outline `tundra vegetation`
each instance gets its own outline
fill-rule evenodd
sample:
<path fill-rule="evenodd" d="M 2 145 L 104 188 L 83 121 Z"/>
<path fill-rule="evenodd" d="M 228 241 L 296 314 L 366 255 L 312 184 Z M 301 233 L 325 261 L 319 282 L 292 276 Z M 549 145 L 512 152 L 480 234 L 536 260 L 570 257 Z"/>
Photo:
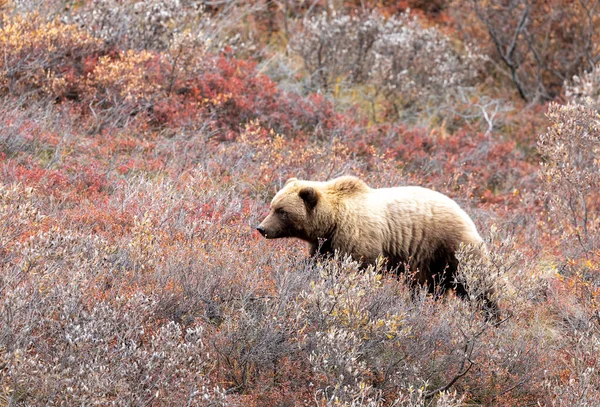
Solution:
<path fill-rule="evenodd" d="M 0 8 L 0 406 L 424 406 L 600 406 L 600 116 L 600 0 L 279 1 L 111 0 L 2 0 Z M 486 263 L 462 250 L 460 277 L 475 296 L 493 278 L 503 320 L 487 321 L 476 302 L 463 301 L 450 294 L 438 301 L 374 267 L 362 272 L 345 257 L 309 262 L 302 242 L 264 240 L 253 230 L 265 214 L 271 197 L 289 177 L 323 180 L 344 174 L 357 175 L 374 187 L 417 184 L 441 191 L 459 202 L 476 222 L 491 252 Z"/>

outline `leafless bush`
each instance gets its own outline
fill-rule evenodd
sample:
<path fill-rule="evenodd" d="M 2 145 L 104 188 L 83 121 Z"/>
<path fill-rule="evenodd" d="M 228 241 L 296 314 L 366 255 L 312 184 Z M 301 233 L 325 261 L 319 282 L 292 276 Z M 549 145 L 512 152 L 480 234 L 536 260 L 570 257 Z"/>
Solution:
<path fill-rule="evenodd" d="M 375 12 L 356 16 L 329 14 L 325 13 L 305 20 L 303 30 L 292 37 L 291 47 L 303 60 L 310 77 L 309 84 L 315 89 L 336 94 L 342 92 L 347 85 L 366 85 L 370 98 L 382 96 L 393 106 L 399 116 L 402 111 L 417 108 L 422 109 L 429 105 L 443 102 L 446 95 L 451 95 L 456 88 L 468 84 L 475 78 L 481 58 L 467 48 L 462 52 L 457 51 L 448 38 L 434 28 L 424 28 L 416 18 L 407 13 L 385 19 Z"/>
<path fill-rule="evenodd" d="M 567 84 L 567 98 L 572 101 L 566 105 L 550 104 L 548 114 L 551 124 L 547 133 L 539 137 L 538 148 L 545 160 L 541 168 L 550 214 L 549 220 L 554 222 L 554 231 L 562 240 L 562 254 L 557 260 L 560 266 L 550 265 L 554 270 L 558 271 L 561 283 L 550 287 L 548 292 L 553 312 L 558 320 L 563 332 L 562 340 L 551 348 L 561 356 L 554 375 L 549 375 L 544 381 L 544 387 L 556 406 L 591 406 L 599 403 L 600 385 L 596 373 L 599 368 L 597 354 L 600 344 L 597 296 L 600 266 L 600 213 L 598 189 L 600 185 L 600 163 L 597 158 L 600 151 L 600 120 L 598 116 L 598 78 L 595 70 Z"/>
<path fill-rule="evenodd" d="M 569 104 L 565 105 L 551 104 L 548 113 L 548 117 L 551 123 L 547 133 L 539 137 L 538 148 L 545 160 L 541 170 L 551 214 L 557 225 L 557 233 L 562 237 L 566 255 L 570 257 L 582 255 L 589 259 L 597 256 L 600 242 L 600 221 L 598 201 L 598 189 L 600 185 L 600 163 L 597 158 L 600 151 L 600 120 L 592 103 L 588 101 L 583 104 Z"/>
<path fill-rule="evenodd" d="M 262 48 L 258 47 L 252 33 L 245 33 L 243 27 L 246 20 L 263 11 L 267 6 L 262 3 L 231 1 L 223 2 L 209 12 L 205 10 L 206 2 L 198 0 L 170 0 L 166 1 L 148 0 L 93 0 L 85 2 L 81 7 L 71 8 L 62 13 L 66 21 L 75 23 L 95 36 L 120 49 L 151 50 L 163 51 L 173 47 L 181 36 L 188 37 L 187 52 L 192 52 L 196 46 L 207 47 L 215 51 L 223 51 L 226 47 L 229 52 L 238 52 L 244 54 L 259 52 Z"/>
<path fill-rule="evenodd" d="M 320 405 L 369 406 L 382 405 L 384 399 L 394 405 L 420 406 L 433 405 L 459 405 L 467 388 L 476 382 L 485 388 L 499 386 L 492 392 L 483 391 L 477 395 L 490 403 L 505 394 L 532 391 L 542 378 L 544 365 L 538 357 L 544 351 L 543 330 L 524 332 L 510 316 L 492 322 L 483 317 L 477 293 L 469 300 L 461 300 L 450 294 L 435 301 L 424 292 L 414 293 L 404 281 L 382 276 L 377 268 L 359 272 L 349 259 L 316 264 L 320 275 L 300 297 L 299 321 L 305 326 L 301 342 L 308 351 L 313 381 L 316 385 L 315 402 Z M 463 276 L 470 280 L 469 287 L 474 290 L 481 286 L 481 294 L 489 294 L 489 279 L 497 279 L 499 274 L 511 272 L 517 258 L 504 262 L 505 250 L 501 249 L 498 255 L 492 255 L 484 262 L 466 256 L 462 257 Z M 497 293 L 502 298 L 518 294 Z M 494 371 L 498 376 L 490 376 L 483 371 Z M 495 247 L 503 244 L 495 241 L 489 245 Z M 533 334 L 536 339 L 523 337 Z"/>
<path fill-rule="evenodd" d="M 512 111 L 513 107 L 509 101 L 488 96 L 484 94 L 476 88 L 470 87 L 458 86 L 453 94 L 448 96 L 448 103 L 444 104 L 443 109 L 443 113 L 449 117 L 454 116 L 461 119 L 460 123 L 464 122 L 477 126 L 487 133 L 489 133 L 502 127 L 503 123 L 506 123 L 506 114 Z"/>
<path fill-rule="evenodd" d="M 291 41 L 291 48 L 302 57 L 306 69 L 310 75 L 310 87 L 328 92 L 334 92 L 337 84 L 345 80 L 351 83 L 364 82 L 368 77 L 372 62 L 373 47 L 383 28 L 384 20 L 377 14 L 367 14 L 360 16 L 351 16 L 347 15 L 335 16 L 324 13 L 318 16 L 311 17 L 304 21 L 303 31 L 295 34 Z M 339 86 L 344 86 L 343 82 Z"/>
<path fill-rule="evenodd" d="M 598 322 L 598 310 L 594 298 L 594 284 L 573 279 L 566 287 L 559 288 L 555 287 L 548 293 L 551 299 L 552 309 L 556 314 L 563 334 L 559 342 L 551 344 L 550 350 L 561 356 L 554 367 L 549 372 L 543 383 L 544 389 L 552 401 L 552 406 L 594 406 L 600 402 L 600 383 L 597 373 L 600 366 L 597 356 L 600 351 L 600 326 Z M 581 295 L 569 295 L 565 288 L 569 290 L 576 289 Z"/>
<path fill-rule="evenodd" d="M 201 35 L 204 20 L 209 18 L 203 15 L 202 6 L 203 2 L 192 0 L 172 0 L 166 1 L 144 0 L 135 1 L 93 0 L 76 10 L 70 20 L 89 31 L 96 37 L 102 39 L 110 44 L 115 44 L 126 49 L 152 49 L 163 50 L 168 48 L 174 37 L 179 33 L 192 32 L 197 36 Z"/>
<path fill-rule="evenodd" d="M 385 376 L 394 374 L 395 353 L 389 353 L 384 360 L 379 360 L 374 364 L 378 353 L 386 349 L 392 352 L 393 343 L 401 342 L 409 333 L 409 328 L 405 325 L 405 313 L 392 305 L 393 298 L 382 284 L 380 270 L 370 269 L 363 273 L 357 270 L 358 265 L 347 258 L 343 260 L 337 258 L 332 261 L 316 264 L 321 278 L 311 283 L 311 289 L 301 294 L 303 305 L 299 310 L 298 320 L 314 328 L 314 334 L 303 337 L 302 342 L 310 351 L 309 360 L 313 373 L 324 386 L 315 391 L 315 400 L 318 404 L 331 405 L 378 405 L 382 400 L 382 392 L 373 385 L 378 373 Z"/>
<path fill-rule="evenodd" d="M 476 247 L 468 246 L 461 247 L 457 253 L 459 264 L 457 275 L 457 280 L 463 284 L 468 294 L 469 304 L 472 308 L 471 312 L 476 313 L 478 307 L 492 317 L 492 323 L 502 320 L 499 304 L 505 301 L 514 301 L 516 297 L 527 296 L 526 287 L 520 287 L 521 291 L 517 292 L 511 279 L 519 275 L 519 267 L 522 266 L 523 256 L 516 247 L 513 237 L 502 237 L 496 226 L 492 225 L 487 238 L 488 242 L 485 246 Z"/>
<path fill-rule="evenodd" d="M 407 106 L 423 98 L 428 103 L 435 103 L 440 101 L 440 94 L 450 94 L 459 86 L 469 83 L 477 75 L 476 66 L 479 56 L 474 54 L 467 48 L 463 56 L 454 49 L 448 38 L 434 28 L 423 28 L 415 18 L 405 14 L 399 17 L 388 19 L 383 27 L 382 33 L 374 45 L 374 63 L 370 74 L 376 86 L 380 87 L 388 100 L 400 100 L 394 106 Z"/>

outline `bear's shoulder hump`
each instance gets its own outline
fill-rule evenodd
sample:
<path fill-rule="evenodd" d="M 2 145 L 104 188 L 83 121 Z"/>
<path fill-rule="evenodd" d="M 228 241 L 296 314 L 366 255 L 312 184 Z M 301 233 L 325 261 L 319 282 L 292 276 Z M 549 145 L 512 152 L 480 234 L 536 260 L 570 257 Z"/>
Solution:
<path fill-rule="evenodd" d="M 342 176 L 334 179 L 329 182 L 331 189 L 335 192 L 339 194 L 345 195 L 349 195 L 368 192 L 369 188 L 365 182 L 354 176 Z"/>

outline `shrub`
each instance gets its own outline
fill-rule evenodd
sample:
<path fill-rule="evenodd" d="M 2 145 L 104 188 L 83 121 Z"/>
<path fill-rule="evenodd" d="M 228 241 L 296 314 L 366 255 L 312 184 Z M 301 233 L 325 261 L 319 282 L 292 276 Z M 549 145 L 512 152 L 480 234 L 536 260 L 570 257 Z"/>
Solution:
<path fill-rule="evenodd" d="M 26 95 L 30 97 L 34 94 L 43 95 L 52 87 L 51 83 L 59 82 L 64 84 L 63 91 L 56 97 L 73 98 L 78 98 L 79 89 L 83 84 L 76 81 L 88 73 L 88 59 L 98 54 L 102 48 L 102 42 L 91 36 L 81 31 L 76 26 L 61 23 L 58 19 L 47 22 L 37 13 L 22 15 L 8 19 L 0 29 L 0 49 L 4 57 L 0 63 L 2 91 L 14 95 Z"/>
<path fill-rule="evenodd" d="M 314 89 L 336 94 L 342 93 L 347 85 L 364 85 L 371 99 L 381 96 L 393 107 L 396 116 L 400 117 L 405 110 L 422 109 L 441 103 L 459 87 L 471 83 L 477 73 L 480 58 L 467 50 L 463 53 L 457 51 L 448 38 L 436 29 L 423 27 L 416 17 L 411 16 L 408 12 L 385 19 L 375 12 L 356 15 L 339 15 L 326 13 L 306 19 L 302 31 L 295 34 L 291 40 L 291 47 L 302 59 L 309 76 L 309 85 Z"/>
<path fill-rule="evenodd" d="M 596 109 L 587 101 L 585 105 L 569 104 L 565 105 L 551 104 L 548 111 L 548 117 L 551 123 L 547 133 L 540 136 L 538 148 L 545 160 L 541 170 L 551 214 L 558 228 L 557 232 L 561 236 L 567 258 L 577 258 L 581 256 L 591 260 L 600 255 L 600 218 L 598 214 L 600 210 L 598 190 L 600 186 L 600 164 L 597 157 L 600 152 L 600 122 Z"/>
<path fill-rule="evenodd" d="M 203 2 L 192 0 L 183 1 L 177 0 L 160 1 L 152 0 L 129 0 L 125 1 L 109 0 L 92 0 L 83 2 L 82 6 L 75 9 L 69 20 L 87 31 L 92 35 L 119 49 L 146 50 L 167 50 L 177 34 L 193 31 L 196 36 L 201 37 L 202 31 L 209 19 L 204 14 L 202 8 Z M 207 38 L 198 38 L 204 42 Z"/>
<path fill-rule="evenodd" d="M 234 139 L 247 123 L 257 119 L 264 126 L 295 136 L 308 135 L 318 131 L 329 133 L 337 124 L 339 117 L 329 102 L 318 96 L 302 99 L 296 95 L 280 91 L 274 82 L 256 71 L 256 63 L 208 53 L 206 45 L 190 34 L 175 35 L 167 51 L 161 53 L 154 51 L 114 50 L 75 26 L 53 20 L 47 23 L 37 14 L 10 18 L 0 31 L 0 46 L 6 57 L 0 65 L 5 93 L 26 95 L 30 98 L 48 98 L 61 103 L 73 102 L 80 113 L 91 117 L 88 130 L 99 134 L 107 128 L 124 127 L 129 122 L 135 122 L 140 127 L 208 127 L 220 139 Z"/>
<path fill-rule="evenodd" d="M 567 97 L 572 101 L 565 105 L 551 104 L 548 110 L 550 125 L 547 132 L 539 137 L 538 148 L 544 159 L 541 171 L 548 208 L 548 221 L 552 223 L 554 234 L 560 238 L 561 248 L 555 255 L 555 263 L 550 265 L 559 278 L 549 287 L 548 293 L 551 309 L 558 319 L 563 333 L 563 340 L 553 348 L 559 357 L 554 370 L 544 381 L 544 387 L 556 406 L 571 405 L 596 405 L 599 401 L 600 382 L 594 372 L 599 368 L 596 354 L 600 341 L 598 325 L 600 290 L 600 197 L 598 190 L 600 183 L 600 163 L 597 158 L 600 151 L 600 121 L 598 113 L 596 72 L 592 71 L 579 78 L 574 78 L 573 83 L 567 86 Z"/>

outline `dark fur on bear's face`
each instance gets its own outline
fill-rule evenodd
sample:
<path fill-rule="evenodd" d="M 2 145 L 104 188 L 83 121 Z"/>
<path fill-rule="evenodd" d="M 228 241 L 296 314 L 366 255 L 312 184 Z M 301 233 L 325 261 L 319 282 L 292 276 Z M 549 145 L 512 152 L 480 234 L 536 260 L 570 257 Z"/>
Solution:
<path fill-rule="evenodd" d="M 270 239 L 289 237 L 298 238 L 307 241 L 311 241 L 311 237 L 317 235 L 322 235 L 323 223 L 316 222 L 317 213 L 322 214 L 327 213 L 328 209 L 320 196 L 320 192 L 316 189 L 310 186 L 304 185 L 297 185 L 295 177 L 286 182 L 285 186 L 273 199 L 271 205 L 269 214 L 257 228 L 262 235 Z"/>

